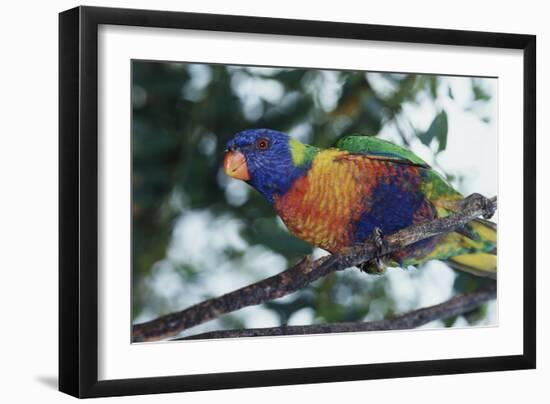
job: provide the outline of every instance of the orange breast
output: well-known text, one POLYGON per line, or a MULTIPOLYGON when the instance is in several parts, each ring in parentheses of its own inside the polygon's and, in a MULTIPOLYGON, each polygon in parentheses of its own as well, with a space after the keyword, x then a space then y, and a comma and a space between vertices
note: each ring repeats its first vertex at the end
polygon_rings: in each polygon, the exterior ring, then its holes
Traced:
POLYGON ((382 163, 372 160, 354 156, 340 150, 328 149, 318 154, 315 158, 310 169, 306 175, 298 179, 284 196, 275 198, 275 209, 290 231, 296 236, 311 244, 322 248, 334 253, 351 244, 352 225, 360 216, 368 203, 368 196, 376 181, 376 173, 382 163))

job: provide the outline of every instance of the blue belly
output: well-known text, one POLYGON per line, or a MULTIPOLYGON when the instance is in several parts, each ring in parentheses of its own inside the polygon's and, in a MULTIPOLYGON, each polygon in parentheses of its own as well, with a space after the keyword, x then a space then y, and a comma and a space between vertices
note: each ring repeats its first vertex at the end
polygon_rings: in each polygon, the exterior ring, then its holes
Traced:
POLYGON ((363 213, 353 226, 353 235, 352 239, 357 243, 364 242, 372 233, 375 227, 380 228, 384 234, 389 234, 413 224, 416 213, 422 205, 424 201, 424 197, 420 190, 412 192, 404 189, 400 185, 393 183, 387 184, 383 183, 376 186, 372 195, 365 201, 364 206, 365 211, 363 213))

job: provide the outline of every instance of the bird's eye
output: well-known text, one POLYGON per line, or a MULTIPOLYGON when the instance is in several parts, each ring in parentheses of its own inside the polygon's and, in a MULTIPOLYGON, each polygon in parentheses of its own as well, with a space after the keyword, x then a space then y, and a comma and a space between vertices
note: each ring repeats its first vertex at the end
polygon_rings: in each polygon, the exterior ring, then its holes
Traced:
POLYGON ((258 150, 263 151, 267 150, 269 148, 270 144, 269 140, 264 138, 260 138, 256 140, 256 146, 258 150))

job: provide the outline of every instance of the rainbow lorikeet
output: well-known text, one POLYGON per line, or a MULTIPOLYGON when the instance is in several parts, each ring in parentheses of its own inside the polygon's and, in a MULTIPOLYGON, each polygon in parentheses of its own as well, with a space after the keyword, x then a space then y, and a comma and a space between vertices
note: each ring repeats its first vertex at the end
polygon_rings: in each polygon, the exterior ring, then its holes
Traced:
MULTIPOLYGON (((352 135, 340 139, 333 148, 323 149, 302 143, 281 132, 267 129, 253 129, 241 132, 228 142, 224 163, 225 172, 232 177, 245 181, 264 196, 284 222, 291 233, 314 246, 336 253, 347 247, 365 242, 376 231, 389 234, 412 224, 450 215, 464 197, 449 185, 440 175, 421 159, 411 152, 390 142, 369 136, 352 135)), ((400 266, 417 265, 432 259, 444 260, 456 268, 476 274, 494 277, 496 273, 496 224, 477 218, 460 231, 423 240, 391 255, 383 265, 400 266)), ((365 271, 378 273, 382 270, 381 262, 366 264, 365 271)))

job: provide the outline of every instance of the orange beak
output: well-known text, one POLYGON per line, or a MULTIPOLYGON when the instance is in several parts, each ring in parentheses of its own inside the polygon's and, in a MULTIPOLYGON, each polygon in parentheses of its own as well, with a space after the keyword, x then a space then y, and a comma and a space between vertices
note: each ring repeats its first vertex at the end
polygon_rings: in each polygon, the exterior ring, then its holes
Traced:
POLYGON ((250 180, 250 177, 246 162, 246 158, 241 152, 235 151, 229 151, 225 153, 224 162, 224 169, 226 174, 231 177, 242 180, 246 181, 250 180))

